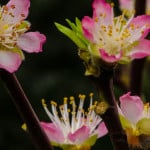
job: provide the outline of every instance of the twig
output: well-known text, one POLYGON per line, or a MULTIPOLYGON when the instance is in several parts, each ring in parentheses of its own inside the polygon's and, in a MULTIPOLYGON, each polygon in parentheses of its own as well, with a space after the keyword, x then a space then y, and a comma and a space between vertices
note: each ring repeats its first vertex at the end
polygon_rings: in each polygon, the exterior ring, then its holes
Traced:
POLYGON ((12 98, 13 102, 15 105, 21 117, 26 124, 30 135, 34 142, 37 150, 52 150, 52 148, 50 144, 50 142, 40 125, 39 121, 32 107, 21 86, 15 75, 16 74, 11 74, 4 70, 0 70, 0 77, 1 79, 4 83, 9 93, 12 98))
MULTIPOLYGON (((145 63, 146 58, 141 59, 133 60, 132 64, 131 65, 130 81, 130 90, 133 95, 139 95, 139 96, 141 95, 142 83, 143 71, 145 63)), ((146 0, 136 0, 135 7, 136 12, 135 16, 141 15, 146 13, 145 12, 146 0)))
POLYGON ((113 69, 108 70, 102 69, 101 72, 100 76, 97 78, 93 77, 93 76, 89 78, 93 81, 93 82, 97 88, 98 92, 99 92, 100 98, 101 100, 105 100, 108 104, 109 106, 105 113, 100 115, 105 123, 106 126, 108 130, 113 146, 115 150, 129 150, 127 142, 127 138, 125 133, 123 129, 122 128, 119 117, 118 113, 115 99, 113 91, 113 69))

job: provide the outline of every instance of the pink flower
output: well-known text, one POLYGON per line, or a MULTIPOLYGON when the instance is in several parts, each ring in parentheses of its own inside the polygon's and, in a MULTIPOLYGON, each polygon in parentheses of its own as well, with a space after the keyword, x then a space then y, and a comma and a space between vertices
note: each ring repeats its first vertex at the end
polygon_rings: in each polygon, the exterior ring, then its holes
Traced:
POLYGON ((21 50, 21 49, 29 53, 36 52, 41 52, 43 43, 46 41, 46 37, 38 32, 29 32, 25 33, 30 27, 30 23, 26 21, 23 20, 26 19, 28 15, 28 10, 30 5, 30 1, 28 0, 10 0, 7 4, 1 7, 0 8, 0 68, 2 68, 6 70, 11 73, 17 70, 19 67, 21 63, 24 58, 24 56, 21 50))
POLYGON ((43 99, 43 106, 47 114, 52 122, 48 123, 44 122, 41 122, 41 125, 45 131, 49 138, 52 143, 52 145, 62 147, 78 147, 79 149, 83 146, 91 147, 95 142, 97 138, 99 138, 103 136, 107 133, 107 130, 101 118, 97 115, 96 115, 94 111, 95 105, 92 104, 93 99, 91 93, 90 104, 90 105, 86 113, 83 108, 84 106, 85 95, 80 95, 79 97, 80 99, 78 108, 75 103, 75 99, 71 96, 69 101, 70 105, 71 103, 72 109, 68 108, 67 98, 64 98, 64 104, 58 107, 60 112, 58 112, 57 107, 57 103, 53 101, 51 102, 52 106, 52 112, 49 111, 43 99))
POLYGON ((108 2, 107 4, 105 0, 94 0, 92 5, 93 11, 93 17, 85 16, 82 20, 82 27, 84 35, 90 42, 88 47, 89 51, 89 52, 93 58, 92 59, 97 58, 95 59, 99 58, 108 63, 114 63, 116 62, 121 63, 125 63, 130 61, 134 59, 137 59, 145 57, 149 55, 150 55, 150 41, 145 39, 144 39, 148 33, 150 28, 150 16, 148 15, 143 15, 133 18, 134 14, 128 19, 127 20, 125 16, 125 12, 120 16, 114 17, 113 9, 113 5, 109 3, 108 2))
MULTIPOLYGON (((128 12, 129 16, 135 9, 135 0, 119 0, 121 10, 129 11, 128 12)), ((146 0, 146 14, 150 14, 150 1, 148 0, 146 0)))
POLYGON ((138 140, 139 135, 145 135, 150 136, 150 110, 149 103, 144 104, 139 96, 132 96, 131 97, 130 92, 127 93, 120 97, 120 108, 117 109, 119 109, 120 117, 122 125, 125 130, 126 131, 129 144, 133 145, 134 146, 139 146, 139 138, 138 140))

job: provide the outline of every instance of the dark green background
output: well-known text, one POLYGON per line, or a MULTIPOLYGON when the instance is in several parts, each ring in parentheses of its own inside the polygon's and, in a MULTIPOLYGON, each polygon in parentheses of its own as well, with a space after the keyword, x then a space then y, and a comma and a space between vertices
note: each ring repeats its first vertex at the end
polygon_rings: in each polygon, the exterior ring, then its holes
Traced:
MULTIPOLYGON (((35 111, 41 120, 48 121, 48 118, 43 110, 41 103, 41 99, 45 98, 47 102, 52 99, 57 100, 60 104, 62 101, 64 96, 69 96, 73 95, 77 98, 79 93, 87 94, 87 95, 91 92, 95 93, 95 89, 91 83, 84 75, 84 67, 81 60, 78 58, 77 51, 77 47, 66 37, 56 29, 53 22, 58 22, 62 24, 67 25, 64 18, 68 18, 73 22, 76 16, 80 19, 85 15, 92 16, 92 11, 91 6, 92 0, 31 0, 31 4, 30 11, 28 19, 32 24, 31 29, 33 31, 39 31, 47 36, 47 41, 43 48, 43 52, 38 54, 29 54, 25 53, 26 59, 22 64, 20 68, 16 73, 16 74, 24 89, 35 111)), ((34 150, 35 148, 27 133, 21 129, 22 121, 15 107, 1 81, 0 82, 0 150, 34 150)), ((103 138, 98 140, 93 149, 108 149, 113 150, 109 139, 107 135, 103 138)), ((146 90, 149 86, 148 83, 144 86, 146 90)), ((5 0, 1 0, 1 4, 6 2, 5 0)), ((145 90, 145 91, 149 97, 149 91, 145 90)), ((147 81, 147 78, 144 79, 147 81)))

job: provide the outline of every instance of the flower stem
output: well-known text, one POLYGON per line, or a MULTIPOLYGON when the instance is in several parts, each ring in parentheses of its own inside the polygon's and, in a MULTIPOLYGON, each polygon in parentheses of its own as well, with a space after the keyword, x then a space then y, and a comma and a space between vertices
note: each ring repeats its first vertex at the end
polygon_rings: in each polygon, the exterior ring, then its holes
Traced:
MULTIPOLYGON (((141 95, 142 83, 143 72, 145 61, 147 59, 143 58, 141 59, 133 60, 133 62, 131 63, 130 84, 130 90, 133 95, 139 95, 139 96, 141 95)), ((145 14, 145 12, 146 0, 136 0, 135 5, 136 14, 134 15, 136 16, 140 15, 145 14)))
POLYGON ((50 144, 50 142, 40 125, 38 118, 35 113, 32 107, 21 86, 15 75, 16 74, 11 74, 4 70, 0 70, 0 76, 2 81, 4 82, 7 89, 9 93, 12 98, 13 102, 15 105, 21 117, 26 124, 27 126, 28 131, 31 136, 32 139, 35 144, 37 150, 52 150, 52 148, 50 144))
POLYGON ((146 60, 144 57, 143 59, 135 60, 133 60, 133 62, 131 64, 130 80, 130 90, 133 95, 137 95, 141 96, 142 84, 142 80, 144 67, 145 61, 146 60))
POLYGON ((113 88, 113 69, 109 70, 102 69, 101 72, 100 76, 98 78, 92 77, 91 78, 93 82, 97 88, 98 91, 101 99, 99 100, 105 100, 105 101, 109 106, 105 113, 100 115, 105 123, 106 126, 108 130, 110 138, 111 138, 112 143, 115 150, 129 150, 127 142, 127 138, 125 133, 123 129, 122 128, 119 117, 116 103, 114 95, 112 88, 113 88))

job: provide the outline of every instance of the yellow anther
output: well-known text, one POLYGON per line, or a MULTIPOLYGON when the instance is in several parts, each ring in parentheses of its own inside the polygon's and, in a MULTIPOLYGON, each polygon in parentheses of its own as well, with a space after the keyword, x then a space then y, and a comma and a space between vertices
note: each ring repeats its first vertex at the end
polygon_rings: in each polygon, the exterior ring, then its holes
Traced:
POLYGON ((91 117, 90 122, 93 122, 93 119, 91 117))
POLYGON ((94 20, 95 22, 99 22, 97 21, 99 20, 97 16, 94 20))
POLYGON ((114 7, 114 3, 110 3, 110 6, 113 7, 114 7))
POLYGON ((45 99, 40 100, 42 101, 42 103, 43 107, 47 107, 46 102, 45 104, 45 99))
POLYGON ((92 97, 93 97, 94 93, 90 93, 89 96, 92 97))
POLYGON ((77 113, 75 112, 71 112, 72 115, 75 115, 77 113))
POLYGON ((70 96, 70 101, 74 101, 76 99, 72 96, 70 96))
POLYGON ((9 26, 7 25, 9 24, 7 24, 2 27, 4 28, 2 29, 7 30, 9 26))
POLYGON ((25 17, 25 14, 21 14, 21 17, 25 17))
POLYGON ((109 25, 108 28, 111 29, 112 29, 112 25, 109 25))
POLYGON ((64 104, 68 104, 67 103, 68 98, 66 97, 64 97, 63 100, 64 100, 64 104))
POLYGON ((55 105, 53 106, 57 107, 57 103, 54 101, 49 102, 52 104, 50 105, 55 105))
POLYGON ((8 7, 7 6, 3 6, 4 11, 8 11, 8 7))
POLYGON ((103 15, 103 13, 100 13, 100 17, 104 16, 103 15))
POLYGON ((150 106, 149 102, 148 104, 147 102, 144 106, 144 108, 147 112, 150 106))
POLYGON ((79 98, 83 100, 85 99, 86 95, 79 94, 79 98))
POLYGON ((116 32, 119 32, 119 30, 120 29, 116 28, 116 32))
POLYGON ((125 46, 124 45, 124 43, 121 43, 121 47, 125 46))
POLYGON ((15 8, 15 5, 12 5, 10 6, 12 10, 13 9, 15 8))
POLYGON ((104 114, 107 110, 108 108, 108 104, 107 103, 103 101, 104 102, 100 102, 96 105, 95 110, 96 113, 102 115, 100 114, 104 114))
POLYGON ((95 100, 94 105, 97 105, 98 101, 96 101, 95 100))
POLYGON ((112 33, 110 32, 109 31, 108 36, 112 36, 112 33))
POLYGON ((100 28, 105 29, 106 29, 106 26, 102 25, 101 24, 100 28))

